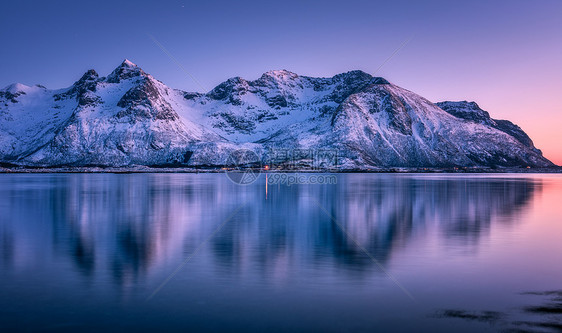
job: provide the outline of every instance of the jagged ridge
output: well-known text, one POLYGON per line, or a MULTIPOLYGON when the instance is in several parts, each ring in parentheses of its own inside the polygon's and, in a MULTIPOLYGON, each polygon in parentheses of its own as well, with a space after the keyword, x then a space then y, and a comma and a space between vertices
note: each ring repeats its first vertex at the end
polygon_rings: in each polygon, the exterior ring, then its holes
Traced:
POLYGON ((89 70, 68 89, 49 90, 41 86, 11 85, 0 92, 0 160, 6 163, 43 166, 62 165, 97 165, 118 166, 143 165, 222 165, 231 151, 243 147, 267 153, 276 148, 330 149, 338 152, 341 168, 446 166, 548 166, 552 165, 533 144, 531 140, 519 127, 508 121, 493 119, 474 102, 443 102, 435 104, 409 91, 361 71, 353 71, 326 78, 300 76, 287 70, 271 71, 252 81, 237 77, 225 81, 207 93, 192 93, 171 89, 126 59, 108 77, 101 77, 93 70, 89 70))

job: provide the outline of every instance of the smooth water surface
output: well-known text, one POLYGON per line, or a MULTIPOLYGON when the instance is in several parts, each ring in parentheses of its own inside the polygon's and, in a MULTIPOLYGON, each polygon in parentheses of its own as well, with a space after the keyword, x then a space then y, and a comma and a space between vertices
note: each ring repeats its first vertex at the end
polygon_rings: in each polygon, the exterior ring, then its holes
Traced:
POLYGON ((323 332, 388 331, 494 331, 507 329, 556 330, 561 321, 559 310, 562 285, 562 177, 558 175, 465 175, 337 174, 337 185, 268 185, 264 174, 254 184, 243 186, 234 184, 223 174, 0 174, 0 329, 37 331, 158 330, 197 331, 319 331, 323 332), (550 305, 554 311, 532 311, 532 306, 550 305))

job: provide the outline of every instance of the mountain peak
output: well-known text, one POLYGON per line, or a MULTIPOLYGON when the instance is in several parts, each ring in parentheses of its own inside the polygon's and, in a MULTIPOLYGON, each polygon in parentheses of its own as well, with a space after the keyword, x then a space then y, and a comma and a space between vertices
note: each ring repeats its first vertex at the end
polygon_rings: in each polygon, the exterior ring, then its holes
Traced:
POLYGON ((121 66, 130 67, 138 67, 137 65, 132 62, 128 59, 124 59, 121 65, 121 66))
POLYGON ((481 109, 476 102, 471 102, 464 100, 466 101, 446 101, 435 103, 438 107, 450 114, 458 118, 484 123, 491 123, 492 120, 488 112, 481 109))
POLYGON ((97 80, 99 77, 98 73, 93 69, 88 69, 78 81, 77 83, 81 83, 87 81, 97 80))
POLYGON ((28 91, 31 87, 21 83, 15 83, 8 85, 4 90, 12 94, 20 93, 22 92, 24 93, 28 91))
POLYGON ((464 100, 465 101, 445 101, 436 103, 439 107, 446 111, 448 111, 452 109, 463 110, 463 112, 467 113, 473 112, 480 113, 484 112, 476 102, 472 101, 468 101, 464 100))
POLYGON ((139 67, 128 59, 125 59, 107 78, 107 82, 114 83, 118 83, 123 80, 138 76, 143 76, 147 74, 139 67))
POLYGON ((338 74, 332 77, 334 78, 331 79, 335 79, 337 80, 341 79, 346 80, 354 80, 367 81, 372 79, 373 77, 369 74, 361 70, 354 70, 347 72, 338 74))
POLYGON ((468 107, 476 109, 480 109, 479 105, 476 102, 472 101, 462 100, 464 101, 444 101, 439 103, 446 104, 455 105, 459 106, 468 107))
POLYGON ((281 70, 271 70, 264 73, 261 77, 262 78, 273 78, 281 80, 290 80, 295 79, 299 77, 296 73, 283 69, 281 70))
POLYGON ((278 76, 287 75, 297 75, 296 73, 289 71, 285 69, 280 69, 282 70, 270 70, 264 73, 265 74, 278 76))

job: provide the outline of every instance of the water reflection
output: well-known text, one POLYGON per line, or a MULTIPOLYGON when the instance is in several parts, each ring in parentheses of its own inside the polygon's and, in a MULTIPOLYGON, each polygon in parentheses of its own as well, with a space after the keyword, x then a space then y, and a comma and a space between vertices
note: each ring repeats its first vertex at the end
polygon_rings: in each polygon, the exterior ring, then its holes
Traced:
POLYGON ((61 174, 57 175, 2 175, 0 191, 0 261, 5 270, 37 266, 40 261, 70 261, 76 270, 85 277, 92 276, 96 271, 108 273, 117 285, 134 284, 151 272, 174 266, 191 253, 224 221, 229 221, 198 254, 209 264, 232 274, 250 267, 260 275, 281 277, 294 267, 337 267, 343 271, 360 272, 373 267, 373 262, 354 244, 355 240, 379 261, 386 264, 394 251, 404 246, 414 237, 422 237, 435 231, 440 239, 471 248, 486 234, 493 223, 508 224, 541 188, 541 180, 525 179, 396 176, 382 175, 338 175, 338 185, 269 186, 267 199, 264 179, 247 187, 231 184, 223 175, 163 174, 114 175, 110 174, 61 174), (230 219, 232 212, 241 207, 238 213, 230 219))

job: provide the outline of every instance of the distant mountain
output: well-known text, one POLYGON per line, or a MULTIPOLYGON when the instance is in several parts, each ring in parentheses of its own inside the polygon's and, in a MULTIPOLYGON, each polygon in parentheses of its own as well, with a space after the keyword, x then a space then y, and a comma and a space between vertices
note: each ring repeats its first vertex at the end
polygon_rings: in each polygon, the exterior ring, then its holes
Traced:
POLYGON ((125 166, 140 165, 157 166, 202 165, 219 166, 225 163, 230 152, 241 147, 262 152, 266 155, 275 149, 317 149, 337 151, 340 169, 364 169, 380 167, 523 166, 539 167, 552 166, 521 129, 509 121, 493 119, 474 102, 443 102, 435 104, 416 94, 361 71, 354 71, 327 78, 301 76, 285 70, 266 72, 257 80, 249 81, 239 77, 229 79, 205 94, 186 92, 168 87, 126 59, 108 77, 101 77, 93 70, 89 70, 68 89, 49 90, 42 86, 11 85, 0 91, 0 161, 16 165, 39 166, 125 166))

